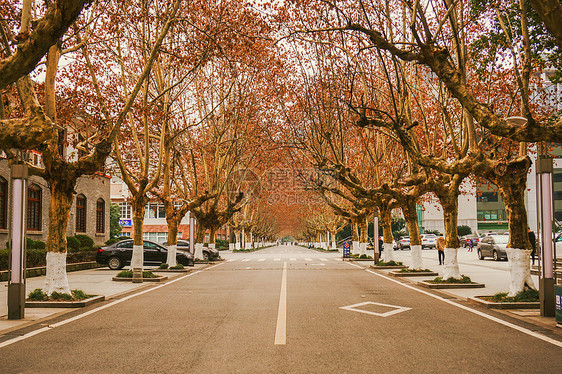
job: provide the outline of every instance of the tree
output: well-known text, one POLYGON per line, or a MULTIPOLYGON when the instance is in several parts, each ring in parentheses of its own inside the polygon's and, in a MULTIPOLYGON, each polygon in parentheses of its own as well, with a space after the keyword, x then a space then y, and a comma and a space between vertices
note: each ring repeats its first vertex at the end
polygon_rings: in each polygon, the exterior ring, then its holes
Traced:
POLYGON ((110 207, 110 238, 113 239, 117 237, 118 237, 122 230, 122 226, 120 224, 121 213, 120 212, 120 206, 117 204, 113 203, 110 207))

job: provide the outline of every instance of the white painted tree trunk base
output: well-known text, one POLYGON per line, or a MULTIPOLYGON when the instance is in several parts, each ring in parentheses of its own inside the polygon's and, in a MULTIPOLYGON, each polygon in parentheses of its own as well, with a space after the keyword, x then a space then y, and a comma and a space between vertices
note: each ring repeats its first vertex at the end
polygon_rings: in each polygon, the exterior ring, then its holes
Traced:
POLYGON ((367 243, 360 243, 359 246, 359 251, 360 255, 366 255, 367 253, 367 243))
POLYGON ((414 269, 423 269, 422 254, 422 246, 420 245, 411 245, 411 259, 412 263, 411 268, 414 269))
POLYGON ((177 252, 177 244, 172 245, 168 246, 167 261, 168 266, 171 267, 178 265, 177 264, 176 254, 177 252))
POLYGON ((383 250, 382 255, 383 253, 384 262, 387 262, 394 261, 393 251, 393 247, 392 243, 383 243, 383 250))
POLYGON ((334 242, 333 240, 331 243, 331 250, 335 250, 337 249, 336 244, 335 240, 334 242))
POLYGON ((215 249, 216 245, 216 243, 210 243, 209 246, 209 248, 214 249, 215 249))
POLYGON ((352 254, 359 254, 360 249, 359 246, 360 243, 357 241, 353 241, 352 244, 352 254))
POLYGON ((236 250, 240 250, 241 248, 241 246, 239 242, 236 242, 235 244, 235 248, 236 250))
POLYGON ((536 289, 533 281, 531 277, 530 266, 530 258, 531 250, 507 248, 506 251, 509 263, 511 279, 510 286, 510 290, 508 296, 514 296, 525 289, 525 285, 533 289, 536 289))
POLYGON ((229 243, 229 250, 234 250, 235 248, 235 243, 229 243))
POLYGON ((196 243, 195 246, 195 251, 194 258, 201 260, 203 260, 203 243, 196 243))
POLYGON ((54 292, 65 293, 70 294, 71 292, 68 281, 66 270, 66 260, 67 252, 47 252, 46 257, 46 268, 45 289, 47 294, 50 295, 54 292))
POLYGON ((141 269, 143 268, 144 258, 143 245, 133 245, 133 249, 131 261, 131 269, 139 268, 141 269))
POLYGON ((245 249, 251 249, 252 247, 251 242, 246 242, 245 245, 245 249))
POLYGON ((461 277, 458 261, 458 248, 444 248, 444 262, 443 279, 447 279, 452 278, 460 279, 461 277))

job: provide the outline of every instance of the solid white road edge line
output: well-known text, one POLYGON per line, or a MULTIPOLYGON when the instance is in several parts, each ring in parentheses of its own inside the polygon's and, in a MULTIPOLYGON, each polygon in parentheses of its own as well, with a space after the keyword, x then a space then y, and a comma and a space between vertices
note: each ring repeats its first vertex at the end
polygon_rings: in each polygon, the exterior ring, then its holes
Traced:
POLYGON ((186 275, 150 289, 131 295, 125 297, 107 304, 100 307, 81 314, 51 325, 42 328, 12 339, 0 343, 0 348, 7 346, 26 339, 50 330, 53 328, 59 327, 71 322, 77 320, 125 301, 152 291, 156 290, 202 272, 216 267, 222 265, 221 263, 186 275))
POLYGON ((286 345, 286 314, 287 286, 287 262, 284 262, 279 303, 278 312, 274 345, 286 345))
POLYGON ((368 272, 410 289, 429 296, 449 304, 473 313, 475 314, 516 330, 544 341, 559 347, 562 347, 562 342, 556 340, 546 336, 511 323, 498 318, 468 307, 443 298, 441 297, 401 282, 383 275, 377 273, 361 266, 350 263, 348 263, 349 265, 363 269, 368 272))

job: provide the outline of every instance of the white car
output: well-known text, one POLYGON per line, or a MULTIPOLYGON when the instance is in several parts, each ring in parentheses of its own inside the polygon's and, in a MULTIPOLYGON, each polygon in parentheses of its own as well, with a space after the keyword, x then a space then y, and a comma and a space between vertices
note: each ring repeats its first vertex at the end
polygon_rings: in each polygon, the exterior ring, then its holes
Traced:
POLYGON ((430 248, 435 249, 436 245, 437 235, 433 234, 422 234, 421 237, 421 245, 422 249, 426 248, 430 248))

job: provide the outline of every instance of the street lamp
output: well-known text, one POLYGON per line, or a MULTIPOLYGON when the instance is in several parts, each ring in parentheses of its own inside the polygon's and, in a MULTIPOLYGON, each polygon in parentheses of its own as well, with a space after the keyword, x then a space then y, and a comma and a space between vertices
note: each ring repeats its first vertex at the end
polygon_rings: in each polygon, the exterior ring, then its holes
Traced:
POLYGON ((10 280, 8 284, 8 319, 23 319, 25 312, 25 258, 26 254, 25 225, 25 200, 27 187, 28 169, 27 165, 20 163, 16 163, 11 166, 12 196, 12 216, 11 239, 11 252, 10 265, 11 271, 10 280))

